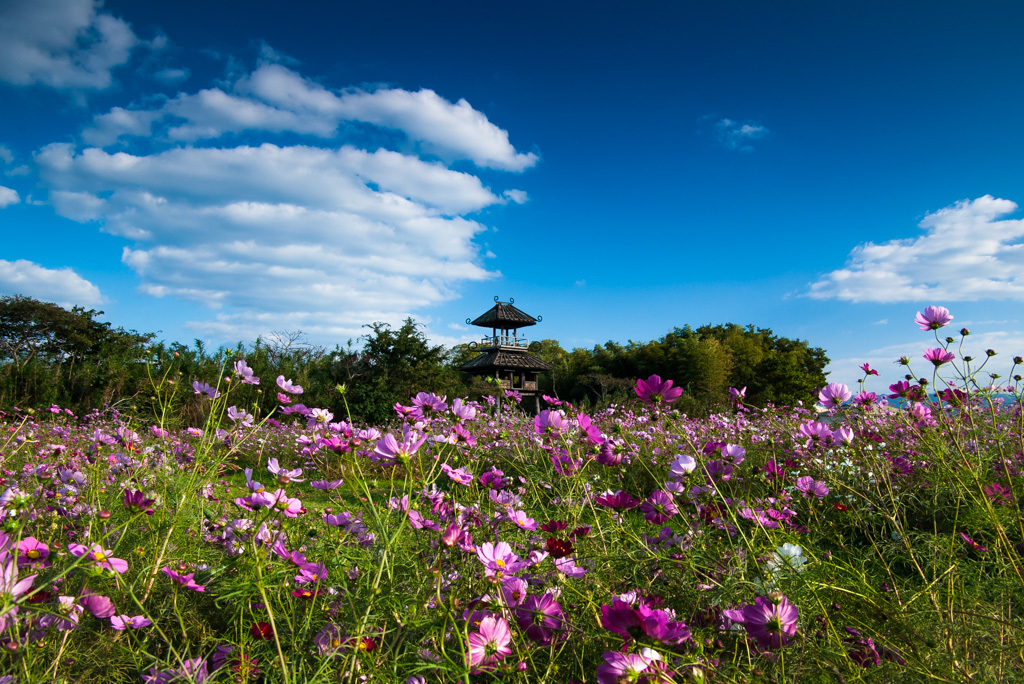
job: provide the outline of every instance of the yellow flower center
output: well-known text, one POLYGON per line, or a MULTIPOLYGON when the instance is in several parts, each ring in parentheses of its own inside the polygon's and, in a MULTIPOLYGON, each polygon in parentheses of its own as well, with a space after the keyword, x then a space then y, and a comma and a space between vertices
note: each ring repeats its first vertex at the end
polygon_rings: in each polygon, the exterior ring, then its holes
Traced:
POLYGON ((26 556, 31 559, 38 559, 41 555, 39 551, 35 549, 31 549, 26 552, 26 556))
POLYGON ((503 568, 507 565, 506 564, 502 559, 496 559, 495 563, 499 568, 503 568))
POLYGON ((94 558, 97 562, 102 562, 107 560, 107 558, 103 552, 97 551, 92 554, 94 558))

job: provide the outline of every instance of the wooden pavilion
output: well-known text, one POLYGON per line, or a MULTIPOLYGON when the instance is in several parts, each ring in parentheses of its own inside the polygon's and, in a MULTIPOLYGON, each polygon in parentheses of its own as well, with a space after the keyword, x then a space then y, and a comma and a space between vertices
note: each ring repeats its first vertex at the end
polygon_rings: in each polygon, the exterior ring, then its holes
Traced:
POLYGON ((466 319, 467 324, 491 329, 491 335, 484 337, 480 343, 475 343, 481 351, 480 355, 462 365, 460 369, 476 375, 495 377, 503 390, 516 391, 525 401, 532 396, 534 412, 540 413, 539 373, 551 369, 550 365, 530 352, 539 350, 539 343, 534 342, 532 346, 527 338, 519 336, 519 330, 534 325, 543 319, 539 316, 535 318, 514 307, 514 298, 502 303, 495 295, 495 306, 474 320, 466 319))

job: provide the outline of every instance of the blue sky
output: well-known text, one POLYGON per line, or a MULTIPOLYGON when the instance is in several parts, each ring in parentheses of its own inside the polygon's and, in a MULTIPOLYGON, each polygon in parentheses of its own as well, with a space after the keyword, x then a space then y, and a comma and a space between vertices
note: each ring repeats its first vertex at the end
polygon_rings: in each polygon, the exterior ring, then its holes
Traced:
POLYGON ((969 327, 973 354, 994 347, 1001 361, 1024 352, 1024 222, 1017 205, 1024 202, 1024 56, 1017 33, 1024 7, 1014 3, 598 2, 586 3, 493 2, 267 3, 149 2, 69 0, 0 1, 0 291, 105 310, 107 321, 174 340, 232 344, 274 332, 303 331, 310 342, 331 346, 363 334, 362 323, 416 318, 434 341, 450 344, 475 338, 464 322, 487 309, 496 295, 545 320, 530 333, 571 347, 657 338, 678 325, 749 323, 827 349, 833 380, 853 383, 866 360, 884 372, 876 391, 902 375, 892 362, 903 353, 917 360, 934 339, 914 326, 914 313, 931 304, 949 307, 955 329, 969 327))

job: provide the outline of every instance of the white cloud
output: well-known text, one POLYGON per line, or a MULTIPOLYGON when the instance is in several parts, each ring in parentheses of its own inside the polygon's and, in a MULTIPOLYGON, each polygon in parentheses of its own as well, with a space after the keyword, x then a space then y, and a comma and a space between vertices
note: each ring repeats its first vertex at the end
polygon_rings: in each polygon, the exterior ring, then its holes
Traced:
POLYGON ((112 86, 111 70, 127 62, 133 49, 140 43, 128 24, 108 13, 99 11, 101 3, 94 0, 5 0, 0 6, 0 79, 16 85, 42 84, 59 89, 86 90, 101 90, 112 86))
POLYGON ((6 165, 13 163, 14 159, 14 155, 10 148, 5 145, 0 145, 0 162, 2 162, 6 165))
POLYGON ((158 71, 154 74, 154 78, 166 84, 171 85, 178 84, 188 79, 190 75, 190 71, 185 68, 165 68, 158 71))
POLYGON ((0 209, 20 202, 20 198, 17 192, 13 189, 4 186, 0 186, 0 209))
POLYGON ((80 305, 88 308, 98 306, 105 300, 98 287, 80 276, 70 268, 56 269, 49 269, 27 260, 6 261, 0 258, 0 292, 7 294, 19 294, 29 296, 42 301, 52 302, 65 307, 80 305))
POLYGON ((141 292, 158 297, 170 296, 194 301, 218 312, 213 319, 192 321, 194 330, 236 339, 251 338, 275 329, 301 329, 314 338, 337 340, 362 334, 361 324, 377 320, 397 324, 414 310, 435 305, 456 296, 455 286, 467 280, 483 280, 494 276, 481 265, 474 237, 486 228, 463 215, 502 202, 474 176, 388 150, 367 151, 348 146, 335 149, 267 144, 229 148, 175 148, 147 156, 54 144, 35 155, 43 179, 51 188, 51 201, 60 214, 78 221, 100 220, 105 230, 132 240, 121 259, 139 275, 141 292))
POLYGON ((770 134, 769 128, 752 122, 741 123, 728 118, 724 118, 715 122, 713 128, 715 138, 718 143, 727 149, 732 151, 749 152, 754 150, 752 142, 763 138, 770 134))
POLYGON ((838 299, 857 302, 947 301, 975 301, 983 299, 1024 299, 1024 219, 999 219, 1017 210, 1016 203, 986 195, 972 201, 964 200, 926 216, 919 224, 926 234, 915 238, 893 240, 879 244, 868 242, 853 249, 844 268, 828 273, 810 286, 809 296, 820 299, 838 299))
POLYGON ((518 153, 510 143, 507 132, 496 126, 464 100, 452 104, 428 88, 414 92, 398 89, 332 91, 277 63, 263 63, 255 71, 238 79, 229 90, 210 88, 194 93, 182 93, 155 109, 115 109, 96 118, 93 127, 83 135, 87 143, 103 146, 110 145, 121 136, 147 136, 159 126, 159 134, 173 141, 193 142, 246 132, 295 133, 326 139, 338 138, 342 122, 360 122, 400 132, 426 152, 449 161, 467 159, 482 167, 521 172, 537 163, 538 157, 533 153, 518 153))

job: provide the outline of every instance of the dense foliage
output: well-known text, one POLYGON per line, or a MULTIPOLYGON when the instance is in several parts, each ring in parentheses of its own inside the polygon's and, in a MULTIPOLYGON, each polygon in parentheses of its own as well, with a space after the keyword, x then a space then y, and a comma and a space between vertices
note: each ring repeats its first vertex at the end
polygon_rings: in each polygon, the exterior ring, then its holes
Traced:
MULTIPOLYGON (((351 342, 333 349, 307 343, 301 333, 277 333, 248 345, 208 350, 200 339, 189 345, 154 341, 155 335, 129 331, 95 320, 102 312, 77 307, 70 310, 22 296, 0 297, 0 407, 58 404, 82 413, 98 406, 139 409, 166 416, 169 412, 153 403, 154 385, 160 379, 183 380, 170 414, 193 426, 201 417, 198 400, 187 391, 192 380, 215 378, 236 359, 244 357, 258 376, 286 375, 305 386, 308 403, 341 410, 337 387, 345 386, 350 412, 367 422, 378 423, 390 416, 394 404, 421 390, 441 395, 481 397, 491 391, 484 378, 473 378, 457 369, 480 352, 468 344, 450 349, 430 344, 412 318, 396 329, 382 322, 370 324, 358 347, 351 342)), ((585 406, 628 399, 635 378, 655 374, 676 378, 687 391, 679 407, 688 414, 702 414, 728 405, 727 387, 747 387, 747 402, 758 406, 813 401, 814 391, 825 383, 826 353, 803 342, 776 336, 770 330, 728 325, 677 328, 656 341, 623 345, 612 342, 591 349, 564 350, 556 340, 543 340, 539 354, 554 369, 540 377, 544 393, 585 406)), ((275 406, 274 394, 254 391, 247 399, 249 409, 262 416, 275 406)))
MULTIPOLYGON (((290 377, 259 378, 244 359, 195 386, 203 428, 170 429, 181 383, 170 375, 154 381, 153 402, 163 419, 110 410, 79 415, 62 407, 0 414, 5 437, 0 446, 0 683, 59 682, 479 682, 550 683, 1019 681, 1024 673, 1024 406, 1020 384, 995 388, 979 378, 982 363, 959 358, 939 338, 924 354, 932 379, 891 385, 892 404, 865 385, 858 394, 838 382, 821 388, 812 408, 751 408, 734 387, 732 408, 697 420, 672 409, 685 395, 672 381, 653 376, 635 382, 632 402, 587 411, 555 400, 537 417, 480 403, 416 393, 386 425, 368 426, 298 402, 309 394, 290 377), (259 388, 276 390, 274 413, 259 422, 245 407, 259 388)), ((935 331, 952 317, 932 306, 918 323, 935 331)))

